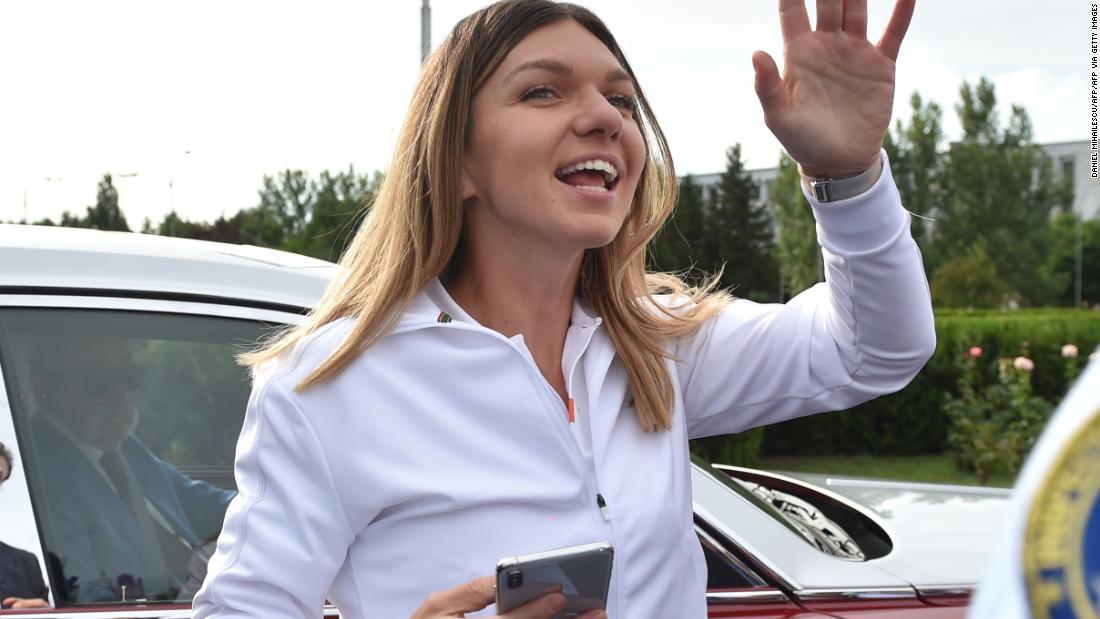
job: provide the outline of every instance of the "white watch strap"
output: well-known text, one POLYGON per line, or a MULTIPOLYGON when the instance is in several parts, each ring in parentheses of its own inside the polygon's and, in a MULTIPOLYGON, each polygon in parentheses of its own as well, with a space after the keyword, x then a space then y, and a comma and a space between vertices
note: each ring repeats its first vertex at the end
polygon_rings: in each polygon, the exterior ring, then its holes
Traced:
POLYGON ((802 177, 805 185, 818 202, 832 202, 855 197, 871 189, 880 177, 882 169, 882 160, 880 155, 872 166, 859 174, 839 179, 802 177))

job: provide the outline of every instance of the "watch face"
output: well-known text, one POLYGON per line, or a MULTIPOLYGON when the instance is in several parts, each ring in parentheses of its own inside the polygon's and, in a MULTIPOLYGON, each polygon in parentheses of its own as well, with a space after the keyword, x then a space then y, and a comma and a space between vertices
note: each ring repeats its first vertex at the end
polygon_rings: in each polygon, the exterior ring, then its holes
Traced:
POLYGON ((832 200, 829 191, 830 179, 819 179, 815 178, 810 181, 810 185, 815 198, 820 202, 828 202, 832 200))

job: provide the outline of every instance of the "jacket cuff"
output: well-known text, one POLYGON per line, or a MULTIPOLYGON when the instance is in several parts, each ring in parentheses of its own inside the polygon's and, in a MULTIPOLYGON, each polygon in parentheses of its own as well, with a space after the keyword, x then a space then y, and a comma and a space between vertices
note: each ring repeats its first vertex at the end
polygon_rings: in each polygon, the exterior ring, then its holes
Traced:
POLYGON ((868 252, 889 243, 897 237, 901 229, 908 227, 910 218, 902 206, 900 195, 893 179, 886 151, 881 150, 882 171, 874 185, 864 193, 850 198, 825 203, 817 201, 803 183, 799 183, 813 211, 817 224, 818 239, 821 245, 831 252, 841 255, 868 252))

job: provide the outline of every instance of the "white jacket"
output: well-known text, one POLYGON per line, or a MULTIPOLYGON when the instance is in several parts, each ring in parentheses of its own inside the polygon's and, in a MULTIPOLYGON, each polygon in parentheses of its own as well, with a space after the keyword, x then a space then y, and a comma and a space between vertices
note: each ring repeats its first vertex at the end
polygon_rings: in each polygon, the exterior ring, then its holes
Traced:
POLYGON ((205 585, 194 601, 194 617, 317 618, 326 597, 349 619, 407 617, 431 593, 492 572, 501 557, 600 540, 612 542, 616 553, 607 615, 614 618, 705 618, 706 564, 693 530, 688 438, 733 432, 816 412, 842 409, 905 386, 934 349, 933 318, 921 258, 886 164, 881 178, 868 193, 845 201, 813 205, 828 279, 781 306, 738 300, 673 351, 681 363, 668 363, 677 397, 672 431, 645 434, 634 413, 627 377, 599 320, 576 304, 562 365, 578 414, 588 423, 575 437, 559 397, 540 374, 520 335, 510 339, 464 318, 441 322, 445 307, 453 303, 436 281, 418 296, 396 328, 331 381, 299 394, 292 389, 340 344, 352 325, 346 320, 328 325, 256 379, 237 450, 236 473, 239 493, 230 506, 205 585), (606 498, 608 520, 597 507, 597 493, 606 498))

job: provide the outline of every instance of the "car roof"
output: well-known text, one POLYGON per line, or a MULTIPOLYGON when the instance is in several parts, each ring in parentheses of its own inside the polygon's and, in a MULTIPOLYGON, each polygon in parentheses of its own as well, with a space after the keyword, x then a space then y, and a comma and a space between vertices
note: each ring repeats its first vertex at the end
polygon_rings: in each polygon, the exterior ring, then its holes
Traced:
POLYGON ((32 225, 0 224, 0 288, 8 292, 51 293, 56 290, 84 290, 94 294, 106 291, 119 291, 152 296, 164 295, 218 298, 237 303, 294 308, 308 308, 314 306, 338 267, 332 263, 279 250, 258 247, 133 233, 32 225))

